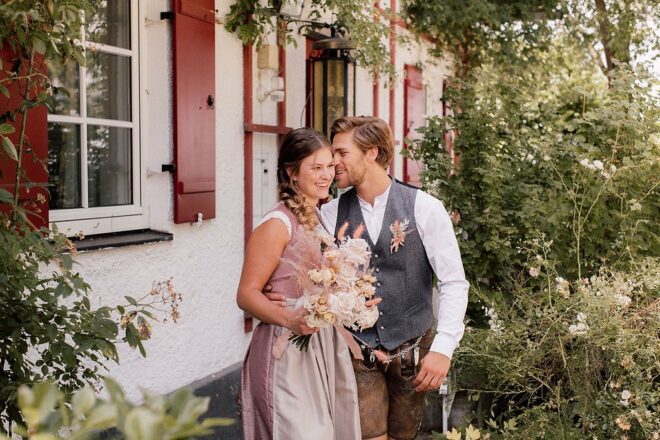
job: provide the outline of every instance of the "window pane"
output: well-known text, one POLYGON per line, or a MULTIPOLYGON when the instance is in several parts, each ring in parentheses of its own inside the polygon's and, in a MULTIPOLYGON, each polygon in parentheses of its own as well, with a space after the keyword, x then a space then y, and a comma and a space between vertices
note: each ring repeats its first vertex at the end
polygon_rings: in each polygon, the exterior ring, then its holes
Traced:
POLYGON ((344 104, 345 92, 344 88, 345 74, 345 64, 343 60, 328 60, 328 69, 327 110, 328 118, 327 123, 329 128, 333 121, 338 118, 346 115, 345 102, 344 104))
POLYGON ((131 129, 123 128, 89 125, 88 130, 88 181, 89 207, 124 205, 132 203, 132 158, 131 129))
POLYGON ((86 75, 87 97, 87 116, 91 117, 131 121, 131 60, 127 57, 98 52, 88 52, 86 75))
POLYGON ((58 88, 64 88, 69 92, 69 96, 62 92, 55 93, 48 98, 48 103, 51 107, 50 113, 64 115, 79 115, 79 70, 77 62, 72 61, 64 64, 54 62, 48 63, 48 73, 53 85, 58 88))
POLYGON ((50 201, 50 209, 58 209, 77 208, 81 206, 80 183, 80 127, 75 124, 48 123, 48 145, 49 149, 48 162, 50 201))
POLYGON ((130 0, 100 0, 98 4, 97 12, 91 21, 88 40, 104 44, 123 48, 130 49, 130 0))

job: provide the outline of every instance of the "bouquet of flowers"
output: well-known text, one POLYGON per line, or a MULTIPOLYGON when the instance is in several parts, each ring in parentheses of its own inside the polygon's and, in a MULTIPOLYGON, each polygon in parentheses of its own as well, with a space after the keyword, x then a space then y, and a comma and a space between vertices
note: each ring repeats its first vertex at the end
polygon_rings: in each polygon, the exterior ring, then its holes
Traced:
MULTIPOLYGON (((369 263, 371 253, 367 242, 359 237, 365 228, 359 227, 352 237, 344 237, 346 224, 339 233, 340 240, 336 240, 321 227, 310 233, 316 245, 320 247, 320 260, 314 263, 308 261, 307 268, 304 264, 298 266, 298 280, 302 294, 296 303, 297 307, 304 307, 308 312, 306 319, 308 326, 321 328, 336 325, 358 330, 373 326, 378 318, 379 314, 377 306, 366 304, 374 295, 376 278, 372 275, 369 263)), ((306 350, 312 335, 290 335, 289 340, 294 342, 300 350, 306 350)))

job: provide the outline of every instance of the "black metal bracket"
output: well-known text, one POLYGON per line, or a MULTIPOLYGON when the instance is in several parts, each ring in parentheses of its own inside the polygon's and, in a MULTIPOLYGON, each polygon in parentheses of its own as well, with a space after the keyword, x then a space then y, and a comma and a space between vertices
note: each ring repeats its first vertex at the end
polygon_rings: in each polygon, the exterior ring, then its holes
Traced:
POLYGON ((174 12, 170 11, 164 11, 160 13, 160 19, 163 20, 167 19, 172 20, 174 19, 174 12))
POLYGON ((168 164, 162 164, 161 169, 162 172, 168 172, 172 173, 176 171, 176 164, 172 163, 168 164))

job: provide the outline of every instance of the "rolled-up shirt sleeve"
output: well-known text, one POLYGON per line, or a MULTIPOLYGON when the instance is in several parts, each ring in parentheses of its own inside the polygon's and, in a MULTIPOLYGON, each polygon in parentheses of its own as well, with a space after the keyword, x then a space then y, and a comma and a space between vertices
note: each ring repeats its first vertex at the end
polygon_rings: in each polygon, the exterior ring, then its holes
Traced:
POLYGON ((468 301, 469 284, 466 279, 457 241, 450 216, 441 202, 423 191, 418 190, 415 202, 415 210, 416 224, 429 261, 439 281, 438 286, 439 291, 436 315, 438 321, 437 332, 431 347, 431 351, 438 352, 450 358, 462 337, 464 332, 464 319, 468 301))

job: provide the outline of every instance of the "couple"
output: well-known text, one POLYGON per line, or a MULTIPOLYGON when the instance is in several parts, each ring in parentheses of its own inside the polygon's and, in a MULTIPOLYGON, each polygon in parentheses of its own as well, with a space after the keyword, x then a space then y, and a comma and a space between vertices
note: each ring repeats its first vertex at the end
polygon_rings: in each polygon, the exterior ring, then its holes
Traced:
POLYGON ((331 129, 331 146, 323 135, 309 128, 295 129, 285 136, 280 147, 277 175, 281 202, 263 218, 250 237, 237 295, 238 306, 261 321, 255 330, 243 367, 242 387, 243 423, 245 439, 276 439, 291 440, 414 439, 420 426, 425 392, 439 387, 447 374, 452 354, 462 336, 468 288, 450 218, 440 201, 418 189, 403 184, 386 174, 395 149, 391 132, 385 121, 372 117, 343 117, 334 122, 331 129), (323 227, 336 236, 346 223, 351 236, 356 228, 366 229, 363 234, 371 249, 371 265, 377 278, 376 297, 381 298, 380 315, 375 326, 356 335, 363 353, 362 360, 352 357, 346 342, 335 327, 310 328, 305 319, 306 309, 285 308, 287 301, 300 296, 296 274, 283 261, 294 259, 291 244, 300 231, 323 227), (300 351, 291 343, 279 357, 272 354, 278 336, 286 329, 298 335, 312 335, 308 350, 300 351), (353 188, 316 210, 319 201, 327 198, 334 177, 339 188, 353 188), (440 280, 436 327, 432 301, 434 272, 440 280))

